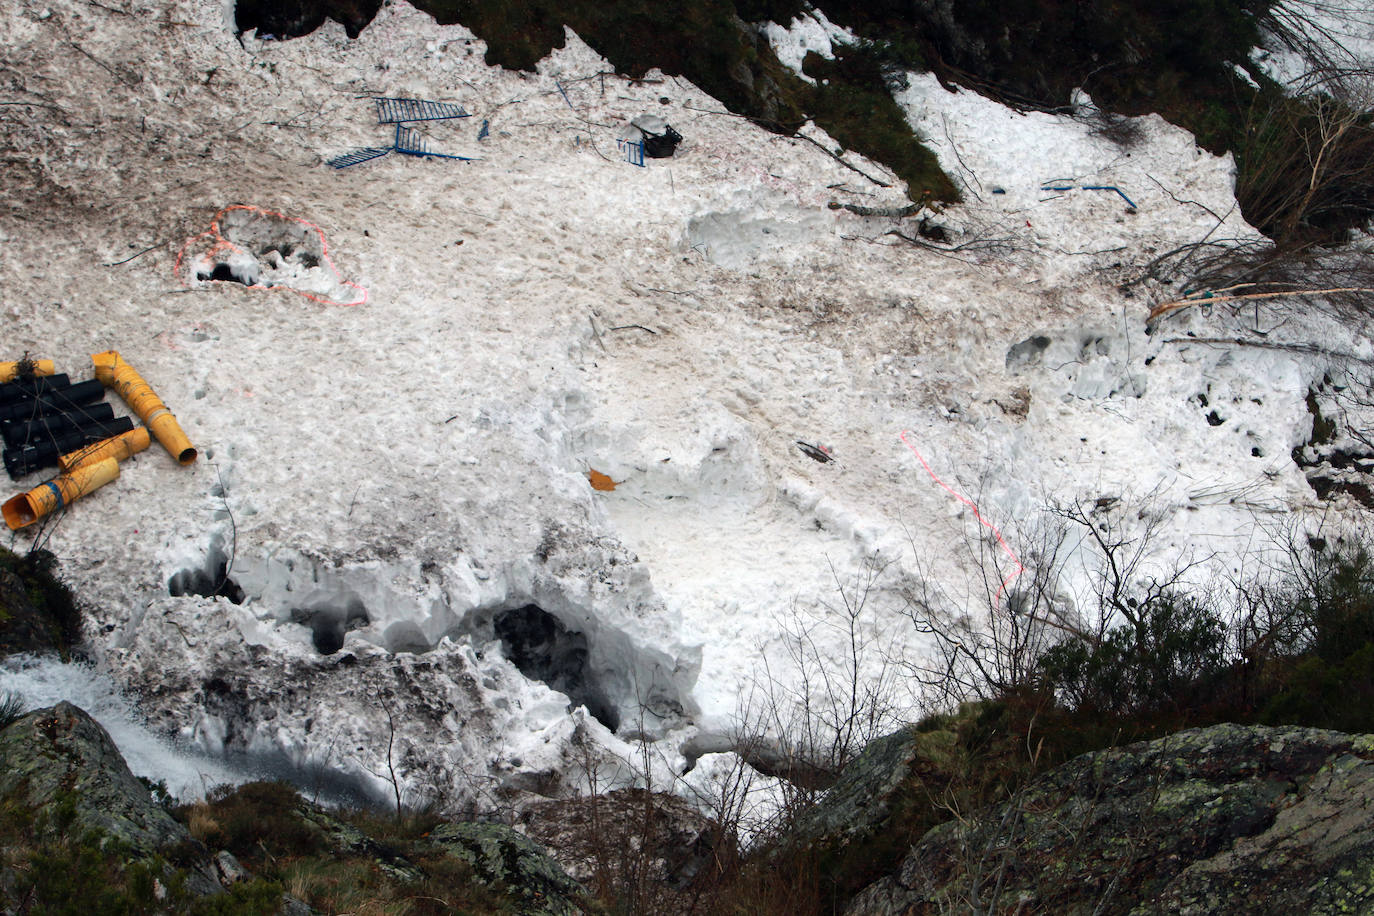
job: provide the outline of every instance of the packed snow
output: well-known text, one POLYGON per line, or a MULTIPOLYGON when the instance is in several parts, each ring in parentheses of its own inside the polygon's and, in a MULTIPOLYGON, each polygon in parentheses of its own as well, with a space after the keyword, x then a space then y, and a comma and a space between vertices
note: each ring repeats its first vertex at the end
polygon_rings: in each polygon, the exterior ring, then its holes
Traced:
MULTIPOLYGON (((37 535, 87 605, 95 665, 137 703, 150 730, 205 754, 273 754, 298 771, 326 768, 386 798, 396 777, 410 800, 507 808, 523 799, 638 779, 700 799, 752 750, 755 763, 784 745, 821 667, 855 664, 883 693, 885 725, 929 708, 907 671, 929 646, 912 619, 912 594, 927 584, 976 617, 996 602, 984 584, 995 529, 1029 567, 1054 505, 1086 504, 1127 533, 1152 527, 1151 560, 1238 575, 1297 527, 1359 523, 1357 503, 1319 501, 1290 455, 1312 435, 1307 393, 1331 372, 1374 355, 1359 323, 1281 304, 1181 309, 1147 335, 1145 314, 1179 289, 1124 284, 1156 256, 1205 237, 1255 240, 1233 200, 1234 165, 1154 116, 1110 131, 1085 95, 1073 115, 1021 114, 914 73, 899 100, 965 193, 965 203, 900 219, 855 214, 906 204, 895 177, 808 127, 821 146, 764 132, 678 77, 621 78, 574 34, 532 74, 486 67, 482 41, 395 2, 352 42, 335 23, 289 43, 235 37, 220 2, 188 0, 145 6, 15 0, 0 7, 6 106, 0 114, 0 326, 10 359, 28 352, 87 378, 89 354, 115 348, 155 386, 203 455, 186 469, 155 446, 37 535), (475 161, 388 156, 336 171, 327 160, 386 142, 373 96, 457 101, 473 117, 421 124, 430 149, 475 161), (620 128, 642 114, 659 115, 686 137, 673 158, 630 165, 614 141, 620 128), (1226 345, 1252 328, 1294 348, 1226 345), (922 220, 948 241, 919 244, 922 220), (210 596, 230 579, 245 600, 210 596), (989 528, 954 493, 975 501, 989 528)), ((1059 590, 1065 603, 1085 601, 1093 563, 1089 547, 1071 539, 1059 590)), ((819 20, 769 37, 823 53, 838 36, 819 20)), ((0 670, 0 686, 41 700, 20 668, 0 670)))

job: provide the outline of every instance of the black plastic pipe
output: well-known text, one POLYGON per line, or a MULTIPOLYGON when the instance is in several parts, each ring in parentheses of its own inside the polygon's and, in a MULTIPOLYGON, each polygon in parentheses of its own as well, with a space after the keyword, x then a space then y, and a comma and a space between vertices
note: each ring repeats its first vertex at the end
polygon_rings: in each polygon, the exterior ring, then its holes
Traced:
POLYGON ((46 441, 52 437, 91 423, 102 423, 114 419, 113 406, 103 401, 65 412, 46 415, 30 420, 6 421, 0 424, 0 434, 8 447, 20 447, 31 442, 46 441))
POLYGON ((70 412, 74 409, 103 399, 106 387, 98 380, 93 379, 88 381, 75 384, 60 391, 51 392, 32 399, 13 403, 0 408, 0 422, 17 420, 22 421, 57 413, 70 412))
POLYGON ((45 467, 57 465, 60 456, 81 446, 130 431, 135 427, 129 417, 120 417, 107 422, 90 424, 61 434, 46 441, 31 443, 18 448, 9 448, 4 451, 3 460, 6 470, 13 479, 18 479, 34 471, 45 467))
POLYGON ((68 374, 58 374, 50 376, 40 376, 29 378, 23 378, 0 385, 0 405, 5 405, 24 400, 30 400, 43 394, 55 392, 68 388, 71 383, 68 374))

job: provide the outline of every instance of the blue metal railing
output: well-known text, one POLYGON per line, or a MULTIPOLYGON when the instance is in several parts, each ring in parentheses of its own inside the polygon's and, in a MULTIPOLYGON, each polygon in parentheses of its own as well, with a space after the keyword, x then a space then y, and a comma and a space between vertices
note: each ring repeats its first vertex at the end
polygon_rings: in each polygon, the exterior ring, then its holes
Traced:
POLYGON ((1132 210, 1138 209, 1132 200, 1118 186, 1098 185, 1089 185, 1077 186, 1060 182, 1043 184, 1039 190, 1044 191, 1064 192, 1077 189, 1093 191, 1107 191, 1114 192, 1120 196, 1132 210))
POLYGON ((385 156, 393 150, 390 146, 386 148, 365 148, 353 151, 327 160, 327 164, 336 169, 341 169, 356 165, 385 156))
MULTIPOLYGON (((471 116, 457 104, 418 99, 374 97, 379 124, 396 124, 392 146, 383 148, 366 148, 355 150, 327 160, 327 164, 336 169, 343 169, 383 157, 392 152, 418 157, 474 161, 472 158, 429 151, 425 137, 419 131, 406 125, 418 122, 461 118, 471 116)), ((488 122, 484 121, 479 140, 488 133, 488 122)))
POLYGON ((401 123, 397 123, 393 149, 398 153, 417 157, 450 159, 466 161, 473 161, 469 157, 433 152, 428 149, 425 138, 420 132, 401 123))

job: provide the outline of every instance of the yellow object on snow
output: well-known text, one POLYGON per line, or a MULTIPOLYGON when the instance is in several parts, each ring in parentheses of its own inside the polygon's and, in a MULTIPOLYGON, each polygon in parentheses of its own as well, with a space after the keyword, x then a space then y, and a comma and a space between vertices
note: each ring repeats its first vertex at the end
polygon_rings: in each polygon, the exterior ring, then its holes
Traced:
POLYGON ((114 388, 150 430, 152 434, 180 464, 186 465, 195 461, 198 454, 170 411, 142 377, 114 350, 92 355, 96 377, 108 387, 114 388))
POLYGON ((138 427, 127 432, 89 445, 59 457, 59 465, 63 471, 71 472, 77 467, 93 463, 109 457, 122 461, 148 448, 151 440, 147 428, 138 427))
POLYGON ((94 463, 81 466, 69 473, 63 474, 7 501, 0 507, 0 511, 12 531, 31 524, 83 496, 116 479, 119 475, 118 461, 111 457, 94 463))
MULTIPOLYGON (((24 361, 13 361, 11 362, 0 362, 0 383, 10 382, 19 377, 19 370, 24 361)), ((33 369, 33 376, 52 376, 55 372, 55 365, 53 360, 28 360, 33 369)))

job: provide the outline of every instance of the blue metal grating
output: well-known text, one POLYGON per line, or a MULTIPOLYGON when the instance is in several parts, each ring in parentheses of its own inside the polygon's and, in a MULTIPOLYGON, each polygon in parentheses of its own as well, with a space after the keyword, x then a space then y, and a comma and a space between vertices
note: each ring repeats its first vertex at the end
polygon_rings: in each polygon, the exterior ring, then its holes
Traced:
POLYGON ((469 117, 469 113, 458 104, 417 99, 378 97, 374 97, 379 124, 451 119, 469 117))
POLYGON ((424 136, 415 130, 397 122, 394 141, 394 149, 400 153, 417 156, 429 155, 424 136))
POLYGON ((392 148, 363 148, 339 156, 327 161, 328 165, 336 169, 341 169, 360 164, 386 155, 391 152, 392 148))

